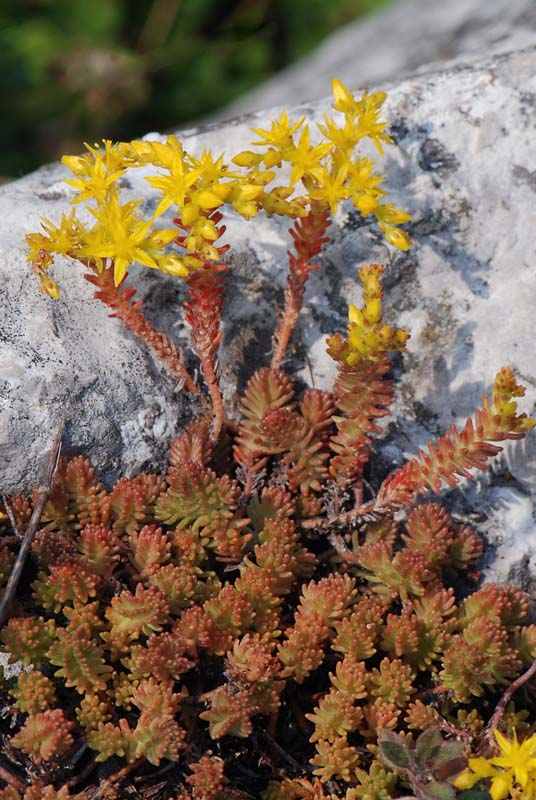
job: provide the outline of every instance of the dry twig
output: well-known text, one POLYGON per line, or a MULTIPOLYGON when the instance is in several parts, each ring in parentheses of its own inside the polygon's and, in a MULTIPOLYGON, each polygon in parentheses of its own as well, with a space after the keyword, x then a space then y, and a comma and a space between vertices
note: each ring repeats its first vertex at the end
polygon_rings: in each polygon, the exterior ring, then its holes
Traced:
POLYGON ((21 538, 21 535, 18 528, 13 511, 8 501, 6 496, 2 496, 2 503, 5 509, 9 519, 13 531, 16 537, 21 538))
POLYGON ((36 502, 20 548, 8 581, 0 601, 0 627, 4 623, 6 615, 17 589, 18 584, 45 506, 49 496, 59 460, 61 449, 61 441, 66 419, 62 416, 53 444, 43 480, 37 488, 36 502))
POLYGON ((505 709, 512 695, 536 674, 536 660, 535 658, 530 667, 508 686, 498 703, 483 733, 483 740, 490 744, 492 741, 493 731, 499 726, 505 709))

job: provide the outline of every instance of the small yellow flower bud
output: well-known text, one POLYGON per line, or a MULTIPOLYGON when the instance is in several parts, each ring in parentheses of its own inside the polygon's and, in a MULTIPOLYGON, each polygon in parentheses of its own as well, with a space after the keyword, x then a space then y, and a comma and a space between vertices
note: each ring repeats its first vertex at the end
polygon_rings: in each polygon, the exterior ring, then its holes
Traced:
POLYGON ((248 201, 255 199, 263 192, 263 187, 255 184, 244 184, 236 187, 233 193, 233 199, 239 202, 248 201))
POLYGON ((378 196, 362 194, 354 202, 354 203, 363 216, 367 216, 368 214, 373 213, 376 209, 378 205, 378 196))
POLYGON ((158 265, 160 270, 164 273, 183 278, 188 276, 188 270, 181 258, 175 255, 167 255, 159 260, 158 265))
POLYGON ((217 249, 212 245, 206 242, 202 242, 199 247, 199 251, 203 257, 207 261, 215 261, 219 260, 219 253, 217 249))
POLYGON ((191 255, 186 255, 181 258, 184 264, 188 270, 193 270, 198 269, 202 267, 204 263, 201 259, 191 255))
POLYGON ((471 770, 467 769, 460 774, 455 778, 454 784, 455 787, 460 790, 466 790, 472 788, 477 781, 479 780, 479 776, 474 773, 471 770))
POLYGON ((212 241, 216 240, 218 237, 218 233, 215 223, 204 217, 200 217, 194 225, 194 233, 202 237, 207 240, 212 241))
POLYGON ((365 316, 367 320, 371 325, 380 321, 382 314, 381 298, 375 297, 367 302, 365 310, 365 316))
POLYGON ((187 226, 194 224, 200 215, 200 211, 199 206, 194 203, 189 203, 183 207, 180 213, 182 223, 187 226))
POLYGON ((54 299, 59 299, 60 295, 59 288, 55 280, 45 275, 41 275, 40 280, 40 289, 42 293, 46 293, 49 296, 54 299))
POLYGON ((393 226, 385 226, 384 231, 385 237, 389 244, 404 251, 408 250, 411 243, 411 238, 407 233, 393 226))
POLYGON ((192 195, 192 198, 201 209, 210 209, 215 208, 222 204, 222 198, 212 190, 203 189, 196 192, 192 195))
POLYGON ((247 219, 251 218, 257 215, 258 211, 257 205, 253 202, 237 202, 233 204, 234 209, 242 216, 247 219))
POLYGON ((387 92, 378 91, 373 93, 368 96, 367 100, 377 108, 381 107, 385 101, 387 97, 387 92))
POLYGON ((275 166, 280 167, 282 160, 280 151, 271 148, 264 154, 264 163, 266 168, 269 169, 275 166))
POLYGON ((251 151, 242 151, 235 156, 231 161, 239 166, 250 168, 258 165, 262 159, 262 154, 255 153, 251 151))
POLYGON ((185 248, 192 252, 196 252, 198 248, 199 244, 199 237, 194 235, 190 235, 184 239, 184 244, 185 248))

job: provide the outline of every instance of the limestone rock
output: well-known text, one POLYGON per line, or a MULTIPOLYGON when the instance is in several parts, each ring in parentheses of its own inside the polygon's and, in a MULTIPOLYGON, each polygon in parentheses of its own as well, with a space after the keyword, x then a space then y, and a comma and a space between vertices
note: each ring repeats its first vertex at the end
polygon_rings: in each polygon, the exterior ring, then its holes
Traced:
POLYGON ((375 86, 417 73, 427 72, 489 56, 519 50, 536 44, 536 4, 531 0, 394 0, 387 7, 345 26, 323 41, 311 54, 283 70, 257 88, 239 98, 214 117, 221 120, 275 105, 293 105, 320 99, 325 95, 325 87, 334 75, 351 88, 375 86))
MULTIPOLYGON (((388 248, 375 228, 348 207, 341 210, 322 258, 322 269, 313 273, 290 362, 305 382, 328 387, 334 370, 325 353, 325 336, 344 327, 347 303, 360 300, 355 266, 372 261, 386 263, 386 303, 390 317, 411 331, 408 352, 397 369, 401 381, 395 421, 389 423, 389 447, 379 451, 377 462, 397 463, 455 422, 460 422, 476 408, 500 366, 510 363, 528 388, 525 408, 532 411, 536 397, 536 351, 533 332, 536 289, 533 219, 536 185, 536 49, 530 49, 465 67, 457 66, 393 84, 386 108, 397 145, 388 149, 384 167, 394 201, 414 214, 410 229, 416 245, 406 254, 388 248)), ((0 189, 0 259, 2 306, 0 329, 0 488, 5 493, 28 487, 39 475, 61 412, 68 415, 67 444, 72 451, 84 450, 108 480, 143 469, 159 467, 172 434, 192 409, 154 362, 92 296, 77 264, 59 263, 54 271, 64 294, 58 303, 42 296, 24 261, 23 234, 37 229, 41 214, 57 220, 70 198, 61 166, 50 166, 0 189)), ((286 223, 260 218, 250 223, 231 218, 228 233, 233 252, 221 364, 230 407, 254 366, 266 364, 273 322, 285 279, 286 223)), ((460 518, 475 510, 493 545, 488 552, 488 576, 530 583, 535 572, 534 486, 536 443, 535 435, 509 449, 492 474, 449 498, 460 518)), ((181 283, 143 268, 132 268, 130 280, 146 301, 149 318, 182 341, 186 334, 180 320, 181 283)), ((250 142, 249 127, 265 126, 270 115, 262 111, 246 120, 184 133, 187 149, 239 150, 250 142)), ((315 121, 328 109, 328 100, 293 110, 315 121)), ((130 195, 144 192, 148 203, 154 202, 141 177, 129 177, 130 195)))

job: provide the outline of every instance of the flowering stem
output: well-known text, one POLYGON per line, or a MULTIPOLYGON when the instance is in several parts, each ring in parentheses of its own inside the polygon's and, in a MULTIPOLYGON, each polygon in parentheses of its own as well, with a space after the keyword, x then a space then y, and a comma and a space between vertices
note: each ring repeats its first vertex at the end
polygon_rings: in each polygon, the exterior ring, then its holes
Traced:
POLYGON ((136 290, 130 288, 121 288, 121 284, 115 287, 114 278, 114 266, 112 262, 99 273, 89 272, 83 277, 98 288, 94 296, 115 311, 109 316, 120 318, 127 329, 143 340, 146 345, 151 348, 157 357, 162 361, 179 384, 193 394, 199 393, 199 389, 193 380, 185 366, 182 349, 177 347, 174 342, 154 327, 145 317, 140 308, 142 300, 131 302, 136 290))
POLYGON ((319 253, 323 245, 328 239, 325 234, 329 221, 329 208, 323 204, 312 202, 308 215, 297 220, 290 232, 294 242, 294 252, 288 250, 289 264, 289 273, 285 290, 285 306, 273 338, 273 351, 271 365, 271 369, 279 369, 284 358, 288 344, 302 308, 306 281, 311 270, 319 268, 317 264, 311 263, 311 259, 319 253))
POLYGON ((217 354, 222 335, 220 324, 223 301, 223 277, 228 267, 223 264, 207 264, 206 266, 191 273, 188 280, 190 302, 185 302, 186 312, 186 319, 192 330, 192 342, 200 361, 212 404, 213 416, 211 439, 213 443, 218 440, 225 420, 223 400, 218 378, 218 365, 217 354))

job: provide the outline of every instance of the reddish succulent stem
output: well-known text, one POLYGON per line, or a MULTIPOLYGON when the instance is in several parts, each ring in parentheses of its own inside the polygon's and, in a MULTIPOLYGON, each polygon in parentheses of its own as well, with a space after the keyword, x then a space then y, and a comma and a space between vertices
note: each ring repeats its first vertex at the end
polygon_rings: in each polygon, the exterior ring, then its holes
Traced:
POLYGON ((211 438, 213 442, 217 441, 221 432, 225 418, 223 401, 217 373, 217 354, 222 335, 220 327, 223 301, 223 274, 227 269, 226 265, 208 265, 191 273, 188 282, 190 302, 185 302, 186 319, 192 330, 192 343, 199 358, 212 403, 213 415, 211 438))
POLYGON ((94 296, 113 309, 114 313, 109 316, 121 318, 126 328, 142 339, 145 343, 166 366, 175 379, 191 393, 195 394, 199 393, 199 389, 193 380, 185 366, 182 349, 177 347, 173 341, 155 328, 145 317, 140 308, 142 300, 131 302, 136 290, 132 288, 121 288, 121 284, 116 287, 114 281, 113 262, 99 273, 91 272, 83 276, 97 288, 94 296))
MULTIPOLYGON (((201 250, 193 252, 191 236, 195 226, 185 225, 179 216, 173 222, 184 232, 175 238, 175 243, 189 251, 191 255, 205 262, 203 266, 191 272, 187 280, 190 300, 184 303, 186 310, 186 319, 192 330, 192 343, 200 361, 212 404, 213 417, 210 440, 213 445, 218 439, 225 421, 224 405, 218 378, 218 365, 217 354, 222 335, 221 330, 221 315, 223 303, 223 281, 227 266, 216 261, 229 249, 229 245, 216 246, 215 241, 221 237, 225 231, 225 226, 221 225, 217 230, 217 236, 212 245, 212 253, 207 260, 206 251, 201 250)), ((207 220, 217 226, 223 217, 220 211, 216 210, 207 215, 207 220)))
POLYGON ((305 287, 310 271, 319 267, 311 261, 319 253, 323 245, 328 239, 325 234, 329 221, 329 209, 321 204, 312 202, 308 215, 297 220, 290 232, 294 242, 294 252, 288 250, 289 264, 289 273, 285 290, 285 306, 273 338, 273 351, 271 369, 278 369, 284 359, 288 344, 302 308, 305 287))

